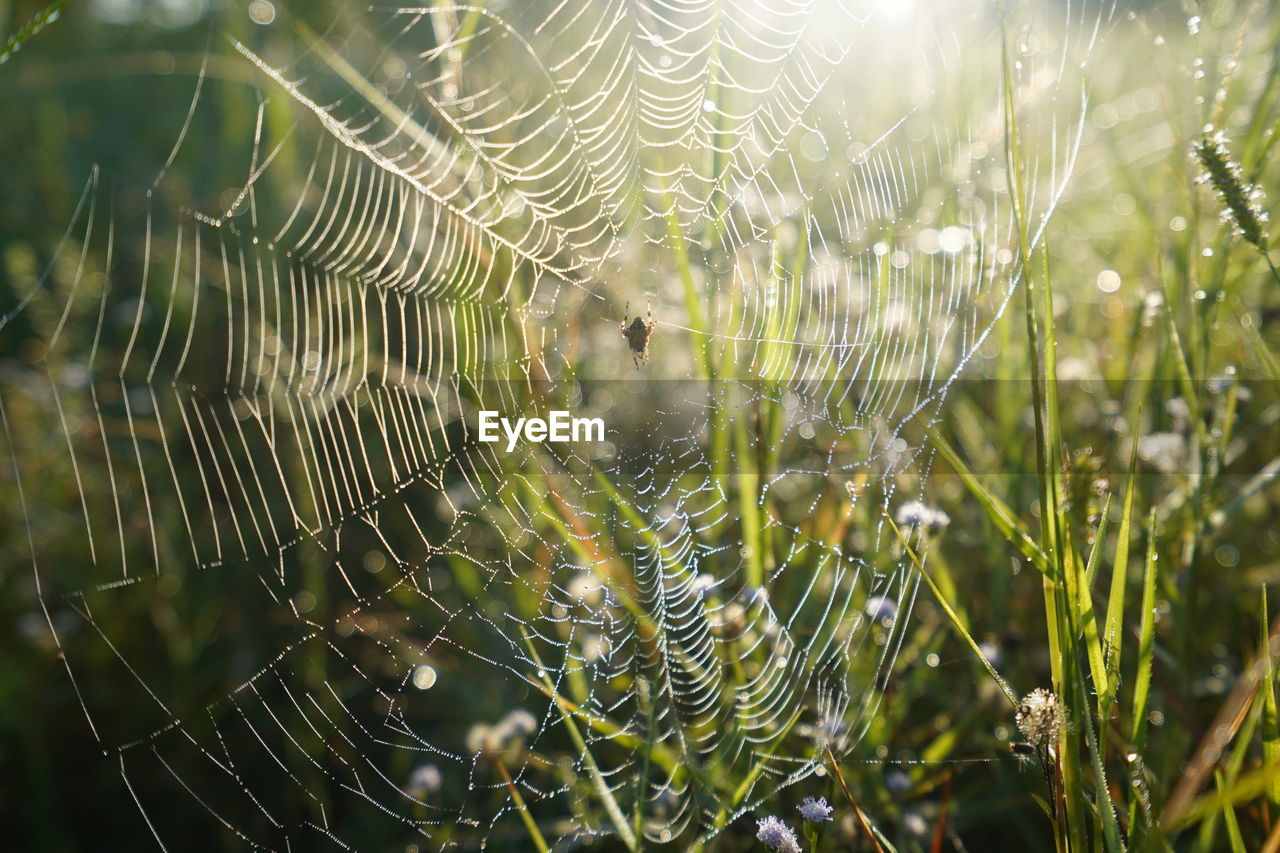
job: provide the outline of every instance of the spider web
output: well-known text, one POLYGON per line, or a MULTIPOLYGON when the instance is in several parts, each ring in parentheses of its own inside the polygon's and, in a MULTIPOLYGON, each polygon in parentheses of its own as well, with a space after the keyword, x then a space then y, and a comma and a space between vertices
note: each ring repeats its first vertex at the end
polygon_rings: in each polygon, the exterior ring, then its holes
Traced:
MULTIPOLYGON (((94 171, 54 260, 3 324, 40 314, 38 381, 5 379, 3 422, 42 602, 69 602, 76 628, 51 623, 90 726, 161 847, 192 820, 252 847, 516 844, 706 842, 857 745, 872 722, 907 627, 917 579, 884 520, 923 488, 930 456, 922 433, 1018 286, 1017 234, 1002 173, 1000 26, 994 9, 957 6, 932 19, 909 6, 822 2, 618 2, 381 8, 317 34, 281 7, 269 28, 215 41, 195 82, 186 119, 150 185, 114 185, 94 171), (504 447, 476 440, 479 410, 528 415, 557 407, 606 419, 606 442, 504 447), (655 323, 646 370, 636 371, 617 322, 651 304, 655 323), (248 124, 238 147, 217 149, 231 104, 248 124), (63 448, 53 468, 34 468, 28 450, 53 443, 63 448), (75 505, 51 497, 50 484, 75 482, 75 505)), ((1073 75, 1108 14, 1050 3, 1009 26, 1018 57, 1012 70, 1024 133, 1051 140, 1030 163, 1028 222, 1036 240, 1069 176, 1084 104, 1073 75)))

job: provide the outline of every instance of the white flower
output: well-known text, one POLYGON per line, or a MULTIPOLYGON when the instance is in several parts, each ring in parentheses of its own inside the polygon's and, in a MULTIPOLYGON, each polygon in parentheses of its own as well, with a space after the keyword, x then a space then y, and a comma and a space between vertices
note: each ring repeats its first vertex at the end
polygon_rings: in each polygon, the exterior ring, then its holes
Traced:
POLYGON ((439 790, 442 784, 442 774, 435 764, 426 764, 416 767, 411 773, 408 786, 409 792, 420 799, 429 793, 439 790))
POLYGON ((803 818, 808 821, 815 822, 831 821, 834 810, 827 802, 825 797, 814 798, 810 796, 805 798, 798 807, 803 818))
POLYGON ((1137 450, 1139 458, 1151 464, 1161 473, 1172 474, 1181 470, 1187 461, 1187 445, 1184 436, 1174 432, 1154 432, 1139 438, 1137 450))
POLYGON ((537 730, 537 719, 530 713, 523 709, 516 709, 508 714, 499 725, 514 736, 527 736, 537 730))
POLYGON ((466 735, 465 742, 468 751, 475 753, 485 751, 490 743, 491 726, 483 723, 475 723, 468 731, 466 735))
POLYGON ((891 793, 903 793, 907 791, 912 787, 912 782, 908 774, 901 770, 896 768, 888 771, 885 776, 885 788, 891 793))
POLYGON ((524 709, 516 709, 507 714, 502 720, 492 726, 481 723, 474 724, 466 735, 466 744, 469 751, 484 754, 496 754, 521 747, 527 737, 537 731, 538 723, 535 717, 524 709))
POLYGON ((776 853, 800 853, 801 849, 795 832, 776 816, 770 815, 758 821, 757 839, 776 853))
POLYGON ((1184 398, 1180 397, 1175 397, 1165 402, 1165 410, 1178 422, 1186 422, 1190 417, 1191 413, 1190 406, 1184 398))
POLYGON ((816 722, 811 724, 804 724, 798 728, 798 732, 807 738, 811 738, 821 750, 830 746, 838 752, 844 742, 849 726, 839 715, 831 710, 822 714, 816 722))
POLYGON ((918 500, 913 500, 900 505, 895 515, 895 520, 899 527, 916 527, 926 530, 945 527, 950 524, 950 518, 948 514, 941 510, 929 506, 918 500))
POLYGON ((869 618, 888 627, 896 620, 898 613, 898 606, 896 602, 885 596, 876 595, 868 598, 864 606, 864 611, 869 618))

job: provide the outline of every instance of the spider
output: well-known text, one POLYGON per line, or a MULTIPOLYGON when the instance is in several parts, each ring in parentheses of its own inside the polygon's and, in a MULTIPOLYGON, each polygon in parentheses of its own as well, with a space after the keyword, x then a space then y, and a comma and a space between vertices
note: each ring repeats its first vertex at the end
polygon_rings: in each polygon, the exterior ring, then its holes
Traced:
MULTIPOLYGON (((647 311, 647 320, 638 315, 628 324, 625 314, 623 320, 620 324, 620 332, 627 340, 637 369, 648 362, 649 354, 649 341, 657 325, 650 307, 647 311)), ((627 308, 629 314, 629 302, 627 308)))

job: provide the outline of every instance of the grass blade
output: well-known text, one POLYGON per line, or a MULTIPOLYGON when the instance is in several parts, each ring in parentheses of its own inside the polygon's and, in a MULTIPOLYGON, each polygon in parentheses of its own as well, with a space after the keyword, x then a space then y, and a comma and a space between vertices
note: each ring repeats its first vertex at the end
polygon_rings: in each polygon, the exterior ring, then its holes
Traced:
POLYGON ((7 62, 21 47, 24 42, 36 35, 59 18, 62 10, 67 4, 68 0, 56 0, 36 15, 25 25, 11 36, 0 50, 0 64, 7 62))
POLYGON ((549 853, 549 848, 536 823, 526 805, 523 798, 503 762, 498 761, 497 766, 515 806, 528 832, 536 850, 540 853, 549 853))
POLYGON ((886 515, 885 519, 903 547, 908 558, 927 583, 939 605, 951 621, 957 633, 967 644, 1014 707, 1018 707, 1018 698, 1012 688, 998 672, 981 650, 978 644, 966 627, 965 623, 951 604, 947 597, 924 567, 917 555, 892 519, 886 515))
POLYGON ((1212 813, 1216 813, 1226 806, 1235 806, 1246 803, 1264 794, 1268 785, 1280 775, 1280 766, 1268 766, 1260 768, 1242 776, 1238 782, 1201 797, 1195 801, 1174 820, 1164 827, 1166 832, 1176 832, 1199 823, 1212 813))
POLYGON ((1137 489, 1136 472, 1137 453, 1135 437, 1131 454, 1129 471, 1113 563, 1103 641, 1110 688, 1101 707, 1100 719, 1108 721, 1118 686, 1121 655, 1123 618, 1126 596, 1128 563, 1134 495, 1137 489))
MULTIPOLYGON (((1262 693, 1262 747, 1264 767, 1271 769, 1280 767, 1280 722, 1277 717, 1276 680, 1275 667, 1271 650, 1271 639, 1269 633, 1269 618, 1266 588, 1264 585, 1261 596, 1260 642, 1259 653, 1264 663, 1260 685, 1262 693)), ((1272 777, 1268 783, 1266 791, 1267 798, 1273 809, 1280 809, 1280 777, 1272 777)))
POLYGON ((1046 556, 1039 546, 1023 527, 1007 504, 983 485, 957 452, 936 430, 930 430, 932 444, 960 477, 964 484, 979 502, 988 517, 1001 533, 1013 543, 1028 561, 1042 572, 1046 571, 1046 556))
POLYGON ((1155 510, 1151 511, 1148 524, 1148 544, 1144 568, 1144 575, 1142 595, 1138 667, 1135 682, 1133 698, 1131 740, 1133 745, 1140 753, 1145 747, 1147 717, 1154 651, 1156 573, 1156 527, 1155 510))
MULTIPOLYGON (((1155 604, 1157 569, 1155 509, 1151 510, 1148 523, 1148 539, 1143 578, 1137 673, 1135 679, 1132 708, 1131 735, 1130 740, 1132 751, 1138 755, 1145 755, 1149 702, 1155 639, 1155 604)), ((1129 821, 1132 845, 1137 825, 1137 801, 1130 802, 1129 821)))
MULTIPOLYGON (((604 807, 615 827, 621 840, 629 851, 638 850, 636 836, 602 774, 575 723, 573 717, 558 701, 554 704, 594 785, 604 807)), ((522 629, 522 636, 527 648, 539 669, 545 673, 545 668, 530 638, 522 629)), ((548 691, 555 695, 555 688, 549 677, 543 674, 541 679, 548 691)))
MULTIPOLYGON (((1228 839, 1232 853, 1247 853, 1232 803, 1224 798, 1221 805, 1223 819, 1227 829, 1228 839)), ((1217 770, 1215 778, 1220 797, 1226 787, 1222 772, 1217 770)))

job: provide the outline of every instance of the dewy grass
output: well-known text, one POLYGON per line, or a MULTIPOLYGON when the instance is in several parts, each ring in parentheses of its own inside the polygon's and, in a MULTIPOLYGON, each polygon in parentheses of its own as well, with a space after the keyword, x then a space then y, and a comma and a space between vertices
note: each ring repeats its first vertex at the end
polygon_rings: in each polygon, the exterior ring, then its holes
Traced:
POLYGON ((17 51, 21 49, 24 43, 58 20, 69 0, 56 0, 34 16, 22 27, 11 35, 0 49, 0 64, 8 62, 17 51))
MULTIPOLYGON (((317 272, 326 244, 282 270, 333 290, 362 255, 397 249, 376 227, 414 192, 373 193, 394 178, 377 157, 418 179, 431 170, 380 138, 353 166, 341 160, 366 122, 380 121, 463 164, 430 186, 479 227, 532 187, 539 225, 492 229, 528 253, 520 235, 562 238, 526 277, 505 254, 468 249, 449 268, 510 279, 499 298, 445 284, 424 314, 433 348, 466 348, 456 372, 510 345, 516 370, 550 400, 561 368, 581 401, 634 394, 665 416, 663 363, 687 374, 707 417, 672 444, 639 444, 638 473, 538 447, 518 459, 472 450, 461 421, 480 394, 464 382, 439 429, 423 429, 436 391, 397 364, 413 359, 412 325, 361 351, 378 318, 419 295, 405 287, 358 311, 395 265, 380 258, 355 289, 303 318, 337 339, 335 360, 359 374, 403 377, 384 397, 266 391, 174 376, 178 409, 207 444, 230 446, 228 464, 188 470, 194 480, 270 487, 272 461, 311 499, 250 518, 262 538, 293 515, 333 517, 275 550, 260 573, 233 554, 183 578, 189 597, 140 575, 47 602, 80 629, 62 638, 111 637, 111 654, 68 650, 80 673, 145 659, 147 686, 202 703, 212 735, 181 721, 143 741, 103 739, 136 779, 175 742, 236 759, 236 784, 206 800, 229 844, 290 832, 234 805, 239 794, 360 847, 705 849, 930 850, 1261 850, 1280 837, 1280 757, 1272 628, 1262 585, 1275 581, 1280 412, 1258 375, 1277 380, 1277 294, 1255 260, 1269 249, 1258 186, 1274 187, 1278 23, 1224 8, 1176 50, 1145 18, 1096 20, 1110 41, 1090 62, 1078 150, 1035 121, 1063 92, 1044 93, 1047 21, 1008 20, 979 80, 948 60, 936 92, 965 119, 929 137, 928 104, 912 105, 898 136, 862 138, 865 115, 904 112, 890 84, 865 87, 834 116, 851 133, 825 160, 808 124, 772 149, 736 131, 747 88, 723 84, 736 51, 714 34, 693 130, 710 142, 686 162, 667 144, 647 186, 662 211, 606 277, 555 274, 595 230, 555 204, 608 196, 597 182, 630 166, 603 126, 526 162, 512 141, 568 138, 511 122, 485 95, 528 83, 530 122, 572 100, 564 134, 628 99, 602 96, 569 57, 548 71, 552 97, 536 102, 536 74, 477 93, 443 88, 502 54, 508 20, 492 8, 435 6, 392 16, 413 38, 362 64, 354 38, 328 45, 303 25, 287 28, 332 77, 312 104, 351 139, 309 163, 321 178, 297 209, 334 235, 347 215, 365 237, 317 272), (901 389, 890 368, 934 363, 949 346, 963 351, 969 374, 939 381, 947 403, 892 422, 877 402, 901 389), (482 761, 448 741, 462 717, 500 718, 516 706, 542 721, 525 743, 482 761), (655 298, 653 364, 637 372, 618 338, 614 307, 655 298), (305 619, 269 609, 237 623, 221 591, 235 583, 307 603, 305 619), (1178 85, 1201 56, 1208 72, 1239 61, 1220 104, 1197 111, 1178 85), (768 181, 788 170, 834 182, 857 164, 850 193, 790 200, 768 181), (749 179, 738 197, 718 186, 706 231, 688 223, 692 184, 718 182, 726 164, 749 179), (204 654, 237 677, 226 685, 159 670, 157 643, 172 661, 204 654), (1185 155, 1191 146, 1238 238, 1202 216, 1185 155), (308 457, 285 458, 290 429, 263 414, 304 402, 327 416, 294 433, 308 457), (604 151, 617 160, 546 186, 537 182, 567 158, 604 151), (403 805, 397 789, 425 752, 441 781, 403 805), (1098 458, 1096 508, 1071 489, 1070 459, 1098 458), (1153 434, 1184 450, 1186 465, 1157 469, 1138 449, 1153 434), (841 232, 839 216, 871 217, 913 193, 923 200, 883 223, 841 232), (258 430, 271 437, 267 465, 230 454, 258 430), (858 398, 814 394, 854 374, 875 379, 858 398), (487 162, 503 166, 486 205, 470 201, 487 162), (1239 169, 1223 135, 1201 133, 1209 109, 1219 125, 1237 127, 1239 169), (917 156, 959 135, 963 157, 938 164, 917 156), (424 692, 401 675, 428 660, 440 677, 424 692), (720 388, 738 378, 762 383, 742 407, 720 388), (466 313, 474 300, 517 306, 493 321, 466 313), (617 360, 627 371, 624 392, 591 374, 617 360), (822 797, 835 820, 791 832, 822 797), (929 532, 918 501, 944 508, 952 523, 929 532), (895 335, 895 324, 944 327, 956 336, 895 335), (387 464, 406 477, 374 483, 395 446, 416 450, 387 464), (273 635, 281 623, 302 628, 305 648, 273 635), (277 753, 289 776, 262 798, 277 753), (896 288, 919 279, 937 302, 896 288), (745 139, 762 160, 735 158, 745 139), (1060 171, 1080 177, 1057 195, 1060 171), (840 287, 866 281, 859 301, 840 287)), ((65 344, 36 358, 28 341, 0 341, 5 445, 29 492, 32 546, 13 574, 55 564, 59 584, 93 562, 61 540, 86 493, 125 504, 157 484, 102 472, 157 452, 132 388, 87 380, 105 404, 75 408, 76 333, 102 331, 100 357, 109 365, 119 324, 144 352, 153 325, 210 353, 188 300, 128 302, 128 275, 64 279, 61 259, 47 293, 33 288, 32 336, 67 312, 65 344), (45 403, 68 409, 49 443, 36 416, 45 403), (61 446, 88 437, 113 442, 69 458, 61 446), (29 362, 54 381, 25 388, 29 362)), ((227 348, 250 350, 260 330, 275 360, 289 357, 274 302, 242 331, 238 298, 275 285, 234 238, 268 207, 270 133, 252 131, 256 207, 205 238, 228 281, 199 310, 227 303, 227 348)), ((113 817, 42 780, 73 720, 25 723, 32 809, 55 834, 74 810, 101 836, 113 817)), ((25 286, 35 259, 15 226, 1 236, 4 280, 25 286)), ((289 114, 307 73, 263 78, 267 117, 289 114)), ((648 38, 636 49, 653 75, 700 30, 719 26, 711 16, 679 39, 648 38)), ((174 507, 156 500, 157 557, 190 550, 174 507)), ((45 116, 35 134, 46 162, 67 163, 76 137, 45 116)), ((288 55, 270 29, 219 18, 264 57, 288 55)), ((15 708, 47 678, 33 665, 0 693, 15 708)), ((232 118, 241 110, 212 74, 201 97, 232 118)), ((231 526, 244 506, 210 499, 210 515, 231 526)), ((461 246, 466 227, 441 223, 438 238, 461 246)), ((618 35, 603 24, 583 45, 618 35)), ((787 122, 784 99, 763 112, 787 122)), ((610 81, 632 79, 610 60, 610 81)))

